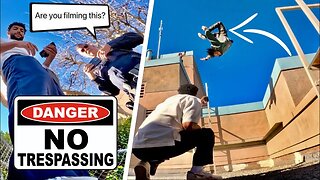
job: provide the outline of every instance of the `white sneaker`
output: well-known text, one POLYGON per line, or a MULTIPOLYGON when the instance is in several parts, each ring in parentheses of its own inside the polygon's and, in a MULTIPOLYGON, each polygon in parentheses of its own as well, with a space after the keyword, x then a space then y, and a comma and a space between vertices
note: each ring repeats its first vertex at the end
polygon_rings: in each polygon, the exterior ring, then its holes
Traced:
POLYGON ((205 31, 208 29, 206 26, 202 26, 201 28, 204 32, 205 31))
POLYGON ((198 37, 202 39, 203 40, 207 39, 206 38, 203 34, 199 33, 198 32, 198 37))
POLYGON ((187 174, 187 180, 222 180, 222 177, 220 176, 209 173, 202 171, 198 173, 194 173, 190 171, 188 171, 187 174))

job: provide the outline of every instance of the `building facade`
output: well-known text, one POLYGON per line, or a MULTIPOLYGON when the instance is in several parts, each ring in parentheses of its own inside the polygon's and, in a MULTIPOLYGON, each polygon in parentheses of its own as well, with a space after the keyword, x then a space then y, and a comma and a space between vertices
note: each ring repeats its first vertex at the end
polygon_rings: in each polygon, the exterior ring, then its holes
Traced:
MULTIPOLYGON (((289 164, 296 164, 305 161, 314 161, 315 154, 319 154, 320 125, 319 122, 319 98, 316 91, 312 86, 308 77, 300 62, 298 57, 290 57, 286 58, 280 58, 276 60, 265 95, 261 101, 257 102, 220 107, 212 107, 203 109, 201 126, 212 128, 215 133, 214 165, 208 167, 212 172, 215 168, 217 173, 277 166, 289 164)), ((140 103, 137 119, 136 130, 145 118, 156 106, 167 98, 177 93, 177 89, 181 84, 192 83, 198 86, 200 90, 199 96, 206 95, 191 51, 182 56, 177 53, 173 54, 163 55, 158 59, 154 59, 146 62, 144 73, 142 90, 140 96, 140 103)), ((172 159, 161 164, 158 171, 166 173, 180 170, 184 172, 191 166, 193 152, 191 151, 172 159)), ((305 55, 309 62, 319 62, 319 53, 305 55)), ((319 81, 319 66, 317 65, 312 67, 314 81, 319 81)), ((136 158, 132 156, 131 169, 138 162, 136 158)))

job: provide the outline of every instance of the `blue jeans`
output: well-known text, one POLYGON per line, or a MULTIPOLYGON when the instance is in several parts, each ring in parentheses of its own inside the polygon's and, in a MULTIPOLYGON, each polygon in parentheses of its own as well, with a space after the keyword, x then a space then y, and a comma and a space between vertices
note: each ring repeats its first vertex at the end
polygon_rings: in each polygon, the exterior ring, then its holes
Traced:
MULTIPOLYGON (((9 130, 10 135, 12 143, 14 143, 14 99, 18 96, 34 95, 35 96, 48 95, 52 96, 57 95, 64 95, 63 91, 61 90, 59 86, 49 74, 35 58, 30 56, 14 55, 6 60, 3 65, 2 69, 3 75, 7 82, 7 94, 9 114, 8 118, 9 130)), ((40 180, 57 177, 58 176, 87 176, 89 175, 87 171, 79 170, 80 171, 68 170, 19 170, 14 167, 14 158, 12 153, 10 158, 8 180, 40 180)))

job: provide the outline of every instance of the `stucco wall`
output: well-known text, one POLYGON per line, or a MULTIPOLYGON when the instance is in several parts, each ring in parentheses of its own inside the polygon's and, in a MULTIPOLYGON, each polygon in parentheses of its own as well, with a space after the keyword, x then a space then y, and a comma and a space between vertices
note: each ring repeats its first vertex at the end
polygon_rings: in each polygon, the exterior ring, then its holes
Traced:
POLYGON ((270 140, 267 143, 268 152, 271 158, 274 158, 299 151, 319 145, 319 130, 320 132, 319 123, 319 98, 317 98, 316 94, 303 68, 299 68, 283 71, 282 71, 274 89, 275 94, 274 98, 277 100, 270 99, 265 110, 267 115, 270 126, 271 126, 276 122, 282 122, 284 128, 270 140))
MULTIPOLYGON (((277 134, 277 135, 267 142, 267 147, 271 158, 273 158, 281 156, 298 151, 304 150, 304 149, 319 145, 319 126, 320 128, 319 119, 319 99, 307 97, 307 101, 311 102, 310 106, 306 103, 306 105, 295 118, 286 125, 282 131, 277 134)), ((315 93, 311 91, 313 97, 315 97, 315 93)))
POLYGON ((285 78, 289 91, 295 106, 297 106, 300 102, 305 96, 312 87, 312 86, 303 68, 298 68, 300 69, 295 69, 283 71, 282 73, 285 78))
MULTIPOLYGON (((237 113, 223 113, 215 112, 218 116, 207 117, 203 119, 204 127, 211 127, 215 133, 216 141, 215 148, 215 164, 223 168, 238 164, 245 164, 267 160, 270 158, 280 158, 283 156, 315 147, 319 145, 319 133, 320 129, 319 116, 319 100, 303 68, 295 67, 284 69, 293 62, 291 56, 288 61, 281 60, 279 65, 275 66, 277 73, 272 74, 269 86, 270 99, 267 92, 261 103, 266 105, 262 105, 257 108, 260 103, 253 103, 252 106, 237 106, 237 113), (275 124, 283 123, 275 131, 271 131, 275 124), (256 107, 250 111, 248 109, 256 107), (270 135, 267 139, 265 135, 270 135)), ((146 95, 140 99, 140 103, 147 109, 153 109, 160 103, 168 97, 177 93, 176 90, 182 82, 186 81, 184 74, 179 64, 163 66, 159 66, 157 70, 150 68, 145 69, 144 80, 148 83, 146 86, 146 95), (167 82, 162 78, 168 78, 172 79, 172 83, 167 82), (159 89, 165 89, 161 92, 157 91, 159 89), (157 86, 149 89, 148 86, 157 86), (153 83, 149 84, 150 80, 153 83), (179 75, 177 78, 177 71, 179 75)), ((192 156, 192 152, 188 152, 183 155, 172 159, 163 163, 160 167, 172 168, 189 167, 191 162, 192 156)), ((192 56, 183 57, 185 68, 191 82, 198 83, 202 83, 200 78, 197 74, 197 69, 193 62, 192 56)), ((234 109, 234 105, 229 107, 234 109)), ((223 108, 228 109, 228 107, 223 108)))
POLYGON ((293 110, 295 106, 289 91, 289 89, 287 85, 286 80, 283 75, 281 73, 277 82, 271 97, 265 109, 267 117, 270 127, 272 127, 275 123, 279 122, 283 122, 285 124, 293 118, 292 111, 293 110))
POLYGON ((205 95, 205 90, 202 84, 203 82, 201 80, 200 73, 199 75, 198 69, 194 60, 193 56, 184 56, 182 57, 183 61, 183 64, 187 73, 192 84, 197 85, 195 86, 199 87, 198 96, 201 97, 205 95))
POLYGON ((147 67, 145 68, 144 73, 143 82, 146 82, 146 86, 145 91, 146 93, 159 92, 175 90, 177 90, 179 86, 180 80, 178 75, 176 74, 179 72, 180 66, 179 64, 170 64, 170 65, 151 67, 147 67))
POLYGON ((231 144, 237 143, 241 143, 253 141, 260 140, 265 136, 269 129, 269 126, 265 112, 262 110, 258 111, 234 114, 219 116, 211 117, 210 119, 211 123, 209 123, 209 118, 205 118, 205 127, 211 127, 215 133, 216 139, 216 145, 231 144))

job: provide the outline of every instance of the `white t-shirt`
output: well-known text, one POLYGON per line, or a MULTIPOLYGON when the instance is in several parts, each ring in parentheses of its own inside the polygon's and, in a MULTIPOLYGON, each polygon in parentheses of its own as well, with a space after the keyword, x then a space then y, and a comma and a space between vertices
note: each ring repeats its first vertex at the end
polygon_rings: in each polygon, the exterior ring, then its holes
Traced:
MULTIPOLYGON (((7 60, 10 56, 18 54, 27 56, 31 56, 25 48, 14 47, 14 48, 8 50, 2 53, 1 54, 1 61, 0 68, 2 68, 2 66, 5 60, 7 60)), ((8 42, 17 41, 15 40, 9 39, 5 39, 1 38, 1 41, 4 42, 8 42)))
POLYGON ((200 99, 194 96, 183 94, 178 94, 170 97, 156 107, 156 108, 145 120, 140 127, 135 137, 134 136, 133 148, 163 147, 164 146, 174 146, 176 141, 181 141, 181 138, 179 132, 183 130, 182 123, 187 122, 191 122, 198 123, 201 117, 201 108, 200 99))

